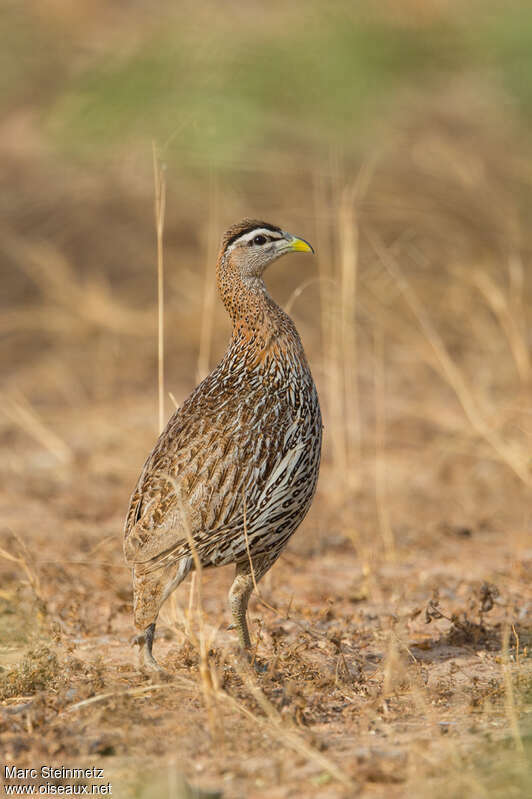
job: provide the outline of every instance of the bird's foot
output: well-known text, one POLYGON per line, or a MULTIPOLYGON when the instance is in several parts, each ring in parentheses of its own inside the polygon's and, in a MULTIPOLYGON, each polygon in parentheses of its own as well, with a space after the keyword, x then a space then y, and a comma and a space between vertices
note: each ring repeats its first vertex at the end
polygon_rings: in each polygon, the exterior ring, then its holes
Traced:
POLYGON ((227 628, 227 630, 235 630, 238 632, 239 642, 238 654, 240 659, 253 668, 256 673, 264 673, 268 671, 268 665, 257 658, 256 651, 256 646, 252 647, 247 625, 232 623, 227 628))
POLYGON ((156 673, 162 676, 166 674, 165 670, 161 667, 152 654, 152 649, 154 630, 148 627, 146 631, 135 636, 132 641, 132 645, 139 645, 139 653, 138 657, 139 667, 142 671, 154 674, 156 673))
POLYGON ((142 671, 148 672, 154 674, 156 673, 160 675, 166 674, 165 670, 159 664, 154 657, 152 653, 148 652, 146 647, 142 646, 139 652, 139 666, 142 671))

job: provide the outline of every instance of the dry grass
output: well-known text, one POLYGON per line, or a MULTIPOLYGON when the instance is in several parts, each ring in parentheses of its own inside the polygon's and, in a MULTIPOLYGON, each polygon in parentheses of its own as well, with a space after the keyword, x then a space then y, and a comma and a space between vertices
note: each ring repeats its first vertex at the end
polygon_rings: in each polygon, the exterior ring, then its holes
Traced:
MULTIPOLYGON (((5 759, 25 768, 41 762, 103 767, 116 796, 331 797, 518 797, 530 786, 532 711, 532 552, 530 530, 530 315, 532 288, 527 270, 532 244, 527 222, 531 191, 527 149, 518 130, 503 124, 490 95, 477 121, 468 88, 454 87, 432 101, 412 101, 386 138, 377 137, 360 160, 333 154, 326 164, 301 157, 297 171, 272 180, 269 163, 242 167, 244 178, 182 184, 154 150, 156 236, 150 214, 154 176, 117 172, 92 177, 90 219, 71 206, 86 175, 73 165, 55 189, 48 177, 51 156, 23 148, 11 184, 13 209, 3 227, 0 242, 10 299, 0 319, 3 384, 0 409, 2 526, 0 530, 0 732, 5 759), (170 677, 152 682, 135 667, 130 576, 122 560, 121 532, 129 491, 162 423, 165 392, 177 406, 222 353, 229 327, 214 293, 214 261, 220 228, 242 216, 257 213, 309 238, 318 250, 317 263, 294 256, 273 267, 268 277, 272 294, 290 310, 301 332, 322 400, 326 439, 319 489, 311 514, 251 601, 250 619, 259 671, 243 662, 235 646, 226 599, 232 573, 197 570, 164 607, 156 651, 170 677)), ((12 152, 0 131, 0 160, 10 165, 12 152)))

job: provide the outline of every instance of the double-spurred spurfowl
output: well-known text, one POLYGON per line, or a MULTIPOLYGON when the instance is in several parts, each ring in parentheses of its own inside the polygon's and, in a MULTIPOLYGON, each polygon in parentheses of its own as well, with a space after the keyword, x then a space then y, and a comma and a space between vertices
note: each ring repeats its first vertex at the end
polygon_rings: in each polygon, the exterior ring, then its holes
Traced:
POLYGON ((233 323, 232 337, 223 359, 171 417, 144 466, 132 496, 125 526, 124 553, 133 571, 135 625, 143 632, 136 638, 141 647, 141 661, 146 668, 159 668, 151 653, 156 621, 162 603, 199 561, 204 568, 234 563, 237 569, 229 594, 233 623, 243 648, 251 647, 245 611, 254 585, 271 567, 309 509, 315 491, 320 463, 322 423, 317 392, 294 322, 269 296, 263 281, 264 268, 286 253, 314 251, 306 241, 265 222, 247 219, 231 227, 224 236, 217 264, 218 291, 233 323))

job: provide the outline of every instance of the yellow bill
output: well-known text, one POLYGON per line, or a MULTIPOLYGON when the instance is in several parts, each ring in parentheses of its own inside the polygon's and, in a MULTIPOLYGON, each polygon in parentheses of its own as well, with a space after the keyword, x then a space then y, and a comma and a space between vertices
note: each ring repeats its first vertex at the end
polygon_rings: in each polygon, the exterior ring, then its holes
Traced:
POLYGON ((289 249, 293 251, 300 252, 309 252, 314 253, 313 247, 305 240, 296 236, 292 236, 291 240, 289 242, 289 249))

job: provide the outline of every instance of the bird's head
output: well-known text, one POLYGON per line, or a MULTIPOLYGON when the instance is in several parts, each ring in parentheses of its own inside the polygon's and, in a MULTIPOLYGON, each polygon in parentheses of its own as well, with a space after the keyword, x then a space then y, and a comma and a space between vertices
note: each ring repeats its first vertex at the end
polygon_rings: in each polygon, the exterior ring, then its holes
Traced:
POLYGON ((228 229, 223 238, 220 259, 231 266, 231 271, 236 271, 242 280, 257 278, 261 278, 266 267, 278 258, 287 253, 294 252, 315 252, 307 241, 291 234, 274 225, 258 220, 246 219, 228 229))

